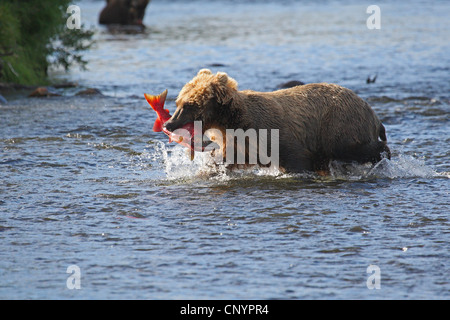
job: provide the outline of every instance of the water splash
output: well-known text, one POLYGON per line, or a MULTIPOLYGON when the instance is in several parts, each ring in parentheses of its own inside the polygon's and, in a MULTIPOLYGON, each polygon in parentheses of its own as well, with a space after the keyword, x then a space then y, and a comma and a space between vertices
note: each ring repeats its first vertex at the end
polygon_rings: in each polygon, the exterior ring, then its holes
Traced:
POLYGON ((446 173, 439 173, 430 167, 426 165, 424 160, 421 160, 405 154, 399 154, 398 156, 391 159, 383 159, 374 166, 371 164, 344 164, 337 162, 331 162, 330 169, 331 176, 337 179, 344 179, 355 180, 377 178, 399 179, 400 178, 432 178, 442 176, 446 176, 446 173))
MULTIPOLYGON (((245 179, 253 177, 271 177, 278 179, 297 177, 309 179, 319 177, 315 174, 297 174, 285 173, 277 169, 271 168, 266 168, 255 166, 248 169, 241 169, 230 171, 226 169, 225 165, 217 165, 209 153, 196 152, 193 160, 190 159, 189 150, 178 145, 174 146, 169 146, 162 142, 158 141, 154 144, 153 150, 148 154, 147 159, 153 161, 153 167, 161 168, 164 172, 166 180, 183 180, 195 178, 201 178, 222 181, 245 179)), ((401 153, 391 159, 384 159, 375 165, 369 164, 351 164, 334 161, 330 163, 330 176, 326 179, 348 180, 353 181, 358 180, 382 178, 392 179, 411 178, 426 178, 445 177, 450 178, 450 172, 438 172, 426 164, 424 160, 418 159, 412 156, 401 153)))
POLYGON ((178 145, 171 146, 157 140, 153 146, 151 151, 146 152, 145 159, 139 159, 142 161, 150 161, 153 165, 163 170, 167 180, 184 180, 194 178, 202 178, 219 181, 226 181, 251 177, 252 176, 268 176, 277 177, 283 174, 280 170, 272 168, 262 168, 257 166, 247 169, 240 169, 229 171, 224 164, 216 164, 209 152, 195 152, 195 156, 192 161, 190 157, 190 150, 178 145))
POLYGON ((215 174, 219 173, 221 168, 212 164, 212 159, 208 153, 195 152, 195 157, 191 161, 190 150, 178 145, 174 146, 169 146, 162 142, 158 142, 155 143, 151 157, 152 160, 158 162, 161 168, 163 169, 167 179, 172 180, 185 179, 195 177, 200 177, 206 175, 215 174))

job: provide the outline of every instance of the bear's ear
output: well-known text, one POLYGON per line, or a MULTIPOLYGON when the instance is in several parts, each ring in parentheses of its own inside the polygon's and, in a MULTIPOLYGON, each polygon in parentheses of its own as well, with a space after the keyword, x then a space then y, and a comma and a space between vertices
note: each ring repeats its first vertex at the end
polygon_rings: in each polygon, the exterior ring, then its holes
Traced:
POLYGON ((221 72, 218 72, 215 77, 214 86, 213 85, 215 95, 219 104, 227 104, 233 97, 234 91, 237 91, 238 85, 236 81, 225 73, 221 72))
POLYGON ((204 74, 205 75, 212 75, 212 72, 208 69, 202 69, 198 72, 197 76, 204 74))
POLYGON ((218 82, 229 87, 237 90, 237 85, 238 87, 236 80, 235 80, 227 75, 226 73, 222 72, 217 72, 216 76, 218 80, 218 82))

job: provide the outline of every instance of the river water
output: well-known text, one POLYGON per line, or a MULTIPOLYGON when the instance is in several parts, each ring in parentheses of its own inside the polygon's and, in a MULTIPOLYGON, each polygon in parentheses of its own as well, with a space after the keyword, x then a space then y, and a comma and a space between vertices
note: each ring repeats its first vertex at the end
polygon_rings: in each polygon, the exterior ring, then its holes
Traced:
POLYGON ((28 91, 2 92, 8 103, 0 106, 0 299, 449 299, 450 125, 450 5, 448 1, 377 2, 381 10, 381 29, 369 30, 366 24, 368 3, 341 1, 153 1, 147 9, 145 32, 109 31, 96 23, 103 1, 79 1, 82 23, 95 29, 96 45, 84 56, 89 62, 87 71, 51 72, 53 80, 78 82, 79 88, 55 89, 62 97, 27 98, 28 91), (241 89, 269 91, 290 80, 337 83, 353 90, 369 102, 385 125, 392 157, 373 168, 358 166, 345 169, 334 163, 331 176, 293 175, 255 170, 204 175, 205 155, 198 153, 191 163, 180 145, 169 144, 165 136, 151 131, 155 116, 143 98, 143 93, 158 94, 166 89, 170 90, 166 106, 173 112, 177 92, 203 67, 226 72, 237 80, 241 89), (89 87, 99 88, 103 96, 75 96, 76 91, 89 87), (366 84, 367 77, 376 75, 376 83, 366 84), (80 272, 71 273, 74 264, 80 272), (69 289, 79 283, 80 289, 69 289))

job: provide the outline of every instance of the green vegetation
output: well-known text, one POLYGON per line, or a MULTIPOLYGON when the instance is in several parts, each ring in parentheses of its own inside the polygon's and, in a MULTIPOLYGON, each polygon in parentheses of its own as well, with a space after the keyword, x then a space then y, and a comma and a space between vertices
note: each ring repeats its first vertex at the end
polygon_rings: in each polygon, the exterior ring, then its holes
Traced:
POLYGON ((70 66, 77 64, 83 69, 87 63, 82 57, 81 52, 89 48, 92 44, 92 31, 82 29, 68 29, 65 24, 69 16, 66 12, 71 0, 1 0, 0 5, 0 82, 23 84, 39 84, 47 82, 47 70, 50 65, 61 66, 68 70, 70 66))

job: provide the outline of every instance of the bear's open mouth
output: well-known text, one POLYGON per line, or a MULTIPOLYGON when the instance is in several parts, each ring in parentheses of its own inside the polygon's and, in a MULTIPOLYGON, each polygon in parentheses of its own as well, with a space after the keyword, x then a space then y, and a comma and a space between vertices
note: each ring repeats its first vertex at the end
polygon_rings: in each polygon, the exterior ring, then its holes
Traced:
POLYGON ((178 128, 173 131, 169 131, 166 127, 163 127, 163 132, 169 136, 170 141, 175 141, 180 144, 195 151, 203 152, 208 151, 207 147, 212 143, 203 133, 201 125, 197 127, 193 122, 189 122, 182 126, 183 127, 178 128))

